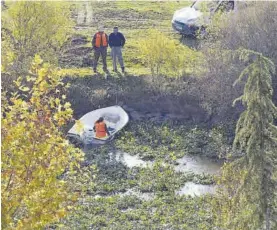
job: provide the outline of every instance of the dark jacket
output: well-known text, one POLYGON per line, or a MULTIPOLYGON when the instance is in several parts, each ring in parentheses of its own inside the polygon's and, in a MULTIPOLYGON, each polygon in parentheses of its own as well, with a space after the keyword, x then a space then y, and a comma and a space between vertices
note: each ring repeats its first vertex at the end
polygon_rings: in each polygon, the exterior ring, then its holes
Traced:
POLYGON ((113 33, 112 32, 109 36, 109 46, 111 47, 115 46, 117 47, 121 46, 123 47, 125 43, 125 38, 123 34, 119 32, 117 34, 113 33))
MULTIPOLYGON (((98 33, 95 33, 92 40, 92 44, 93 48, 97 48, 95 46, 96 38, 96 34, 98 33)), ((109 43, 108 39, 108 35, 107 34, 103 32, 105 35, 108 42, 109 43)), ((101 47, 103 47, 102 45, 101 47)))

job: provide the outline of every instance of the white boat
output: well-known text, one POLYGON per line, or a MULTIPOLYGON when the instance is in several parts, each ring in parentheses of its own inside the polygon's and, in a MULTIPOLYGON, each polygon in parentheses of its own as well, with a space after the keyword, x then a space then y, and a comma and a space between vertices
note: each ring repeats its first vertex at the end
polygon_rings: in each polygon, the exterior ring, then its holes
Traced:
POLYGON ((104 144, 112 140, 117 132, 118 132, 129 122, 129 117, 127 113, 119 106, 112 106, 92 111, 86 114, 77 121, 73 127, 69 130, 67 135, 68 139, 72 142, 79 142, 84 145, 93 144, 104 144), (110 135, 104 138, 96 138, 95 133, 93 128, 95 123, 100 117, 103 117, 109 131, 110 135))

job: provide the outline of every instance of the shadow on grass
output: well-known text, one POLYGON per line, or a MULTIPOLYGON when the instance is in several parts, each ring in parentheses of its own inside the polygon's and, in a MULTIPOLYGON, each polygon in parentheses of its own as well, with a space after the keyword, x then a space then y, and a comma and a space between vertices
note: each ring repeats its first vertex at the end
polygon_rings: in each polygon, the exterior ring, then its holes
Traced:
POLYGON ((85 76, 81 78, 73 78, 69 77, 65 78, 65 82, 70 82, 71 86, 68 91, 67 97, 71 103, 74 110, 74 115, 77 119, 88 112, 97 109, 118 104, 121 105, 125 105, 132 108, 136 111, 144 113, 152 113, 184 115, 188 120, 203 121, 207 118, 205 112, 199 105, 199 98, 192 94, 191 86, 186 81, 166 78, 162 78, 157 79, 153 82, 151 77, 147 76, 142 76, 124 75, 120 73, 118 74, 114 74, 106 79, 104 74, 97 74, 90 76, 85 76))

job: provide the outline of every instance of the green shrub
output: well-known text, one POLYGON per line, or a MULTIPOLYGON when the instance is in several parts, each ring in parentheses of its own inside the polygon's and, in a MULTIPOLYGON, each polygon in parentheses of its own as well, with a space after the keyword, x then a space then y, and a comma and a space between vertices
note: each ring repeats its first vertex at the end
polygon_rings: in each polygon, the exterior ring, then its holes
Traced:
POLYGON ((2 72, 20 73, 29 71, 27 69, 35 54, 42 56, 45 61, 53 63, 53 62, 57 63, 58 52, 67 39, 73 25, 73 22, 70 18, 70 11, 68 3, 60 2, 42 2, 20 1, 9 4, 8 8, 2 12, 2 31, 3 53, 2 57, 3 65, 2 72))
POLYGON ((189 48, 179 43, 174 40, 169 38, 161 32, 157 30, 151 29, 146 32, 148 36, 145 38, 141 39, 140 44, 139 50, 141 58, 145 64, 151 71, 153 79, 158 76, 163 75, 171 77, 175 77, 179 78, 185 74, 191 73, 195 71, 199 71, 199 67, 202 60, 200 53, 189 48))

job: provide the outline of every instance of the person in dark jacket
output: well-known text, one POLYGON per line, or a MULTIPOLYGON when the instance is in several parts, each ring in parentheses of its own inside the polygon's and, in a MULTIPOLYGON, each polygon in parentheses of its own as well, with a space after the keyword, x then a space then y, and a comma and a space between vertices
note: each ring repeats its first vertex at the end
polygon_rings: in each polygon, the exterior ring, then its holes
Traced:
POLYGON ((122 54, 122 48, 124 47, 125 43, 125 38, 123 34, 119 32, 118 31, 118 27, 114 27, 113 31, 114 32, 109 35, 109 45, 111 48, 111 53, 113 65, 113 71, 117 71, 117 66, 116 59, 118 58, 119 63, 121 67, 123 74, 125 70, 124 65, 122 54))
POLYGON ((101 55, 103 63, 103 69, 106 73, 108 71, 107 68, 107 64, 106 60, 107 54, 108 41, 108 37, 107 35, 104 31, 104 27, 100 25, 99 30, 94 36, 92 41, 92 45, 94 50, 94 60, 93 69, 96 74, 97 70, 97 66, 100 55, 101 55))

